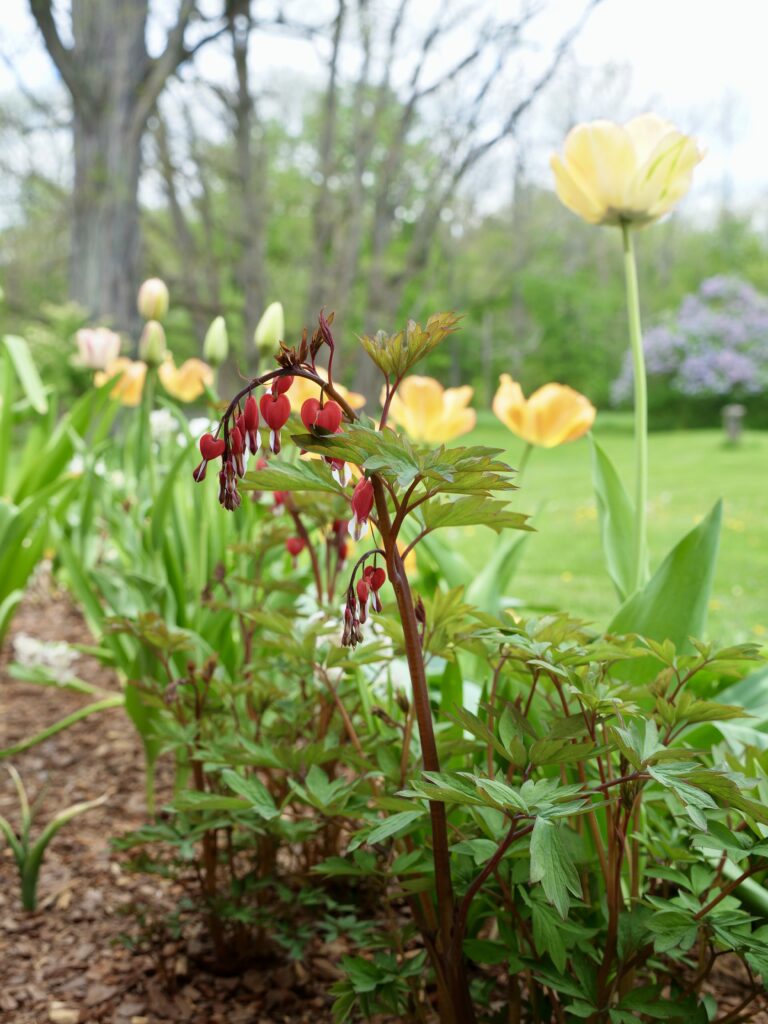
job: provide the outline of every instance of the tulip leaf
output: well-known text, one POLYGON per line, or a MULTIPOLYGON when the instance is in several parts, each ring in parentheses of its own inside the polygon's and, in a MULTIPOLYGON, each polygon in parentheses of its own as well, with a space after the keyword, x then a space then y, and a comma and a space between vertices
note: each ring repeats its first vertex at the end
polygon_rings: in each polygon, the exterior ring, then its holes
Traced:
POLYGON ((2 340, 9 355, 17 376, 27 399, 36 412, 42 415, 48 411, 48 404, 45 388, 37 370, 36 366, 27 342, 21 337, 13 335, 5 335, 2 340))
POLYGON ((244 490, 271 491, 317 491, 338 494, 342 493, 341 487, 335 482, 327 465, 317 460, 300 460, 294 463, 271 463, 267 468, 251 470, 244 477, 241 486, 244 490))
MULTIPOLYGON (((624 601, 634 589, 634 571, 633 542, 635 527, 635 512, 634 507, 611 460, 605 451, 590 434, 592 461, 593 482, 597 503, 603 549, 608 572, 616 588, 620 600, 624 601)), ((644 579, 648 580, 647 553, 644 562, 644 579)))
POLYGON ((671 640, 680 652, 689 646, 688 637, 702 635, 704 627, 718 550, 722 513, 722 501, 718 501, 708 515, 674 547, 642 590, 632 595, 620 608, 609 625, 609 631, 618 634, 637 633, 654 640, 671 640))

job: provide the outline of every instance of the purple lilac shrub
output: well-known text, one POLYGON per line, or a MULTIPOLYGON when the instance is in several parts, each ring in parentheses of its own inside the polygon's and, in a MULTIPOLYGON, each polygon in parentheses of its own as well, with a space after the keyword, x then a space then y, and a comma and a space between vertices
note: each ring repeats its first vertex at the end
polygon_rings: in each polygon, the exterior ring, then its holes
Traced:
MULTIPOLYGON (((768 298, 738 278, 721 275, 704 280, 697 293, 685 296, 676 314, 667 321, 649 330, 643 338, 648 376, 663 379, 671 392, 683 397, 737 399, 768 392, 768 298)), ((613 404, 619 404, 631 398, 633 387, 631 355, 627 352, 621 374, 613 383, 611 393, 613 404)))

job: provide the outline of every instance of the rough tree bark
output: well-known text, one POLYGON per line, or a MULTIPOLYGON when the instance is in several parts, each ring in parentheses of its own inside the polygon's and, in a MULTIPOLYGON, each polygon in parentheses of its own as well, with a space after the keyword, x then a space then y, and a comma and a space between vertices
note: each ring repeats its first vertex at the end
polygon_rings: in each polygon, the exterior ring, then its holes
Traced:
POLYGON ((94 317, 111 321, 116 328, 128 330, 135 326, 135 303, 141 245, 138 191, 141 168, 141 145, 147 121, 170 74, 195 51, 185 48, 184 35, 195 9, 195 0, 180 0, 175 24, 168 34, 165 49, 154 59, 145 47, 149 0, 71 0, 72 46, 65 46, 54 19, 53 0, 28 0, 50 56, 71 96, 73 116, 74 164, 73 222, 70 264, 70 293, 94 317))

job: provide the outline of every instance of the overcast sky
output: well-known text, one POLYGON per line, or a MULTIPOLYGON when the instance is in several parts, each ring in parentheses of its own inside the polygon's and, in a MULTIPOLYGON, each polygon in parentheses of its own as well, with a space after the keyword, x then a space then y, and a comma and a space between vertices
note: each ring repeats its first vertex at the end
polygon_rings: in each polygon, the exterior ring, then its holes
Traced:
MULTIPOLYGON (((760 204, 768 194, 768 53, 768 2, 760 0, 603 0, 576 42, 572 65, 539 105, 525 130, 534 147, 533 173, 547 175, 545 155, 558 141, 559 120, 574 64, 595 72, 609 64, 617 67, 612 87, 583 97, 580 115, 624 118, 650 108, 694 132, 708 151, 707 159, 697 173, 698 202, 717 196, 729 185, 729 198, 738 205, 760 204)), ((0 103, 17 89, 19 79, 29 92, 49 97, 57 78, 42 47, 28 11, 28 0, 0 0, 0 103)), ((543 56, 578 14, 582 0, 551 0, 530 37, 543 56)), ((302 73, 311 76, 322 72, 322 52, 285 41, 270 45, 266 68, 262 51, 259 58, 264 72, 301 63, 302 73)), ((213 75, 229 65, 212 51, 205 59, 203 70, 213 75)), ((416 0, 416 8, 427 19, 437 0, 416 0)), ((323 0, 306 0, 307 17, 316 17, 323 0)), ((491 0, 499 14, 518 6, 506 0, 491 0)), ((162 12, 173 11, 171 0, 157 0, 156 7, 162 12)), ((66 12, 68 0, 59 0, 58 7, 66 12)), ((380 0, 388 9, 394 0, 380 0)), ((489 0, 474 0, 481 6, 489 0)), ((294 11, 302 1, 294 0, 294 11)))

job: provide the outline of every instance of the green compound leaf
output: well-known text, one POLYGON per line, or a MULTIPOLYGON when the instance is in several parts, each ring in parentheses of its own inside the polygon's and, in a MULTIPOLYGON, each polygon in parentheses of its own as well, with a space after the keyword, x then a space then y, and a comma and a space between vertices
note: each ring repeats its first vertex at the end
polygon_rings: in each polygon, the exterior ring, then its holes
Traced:
POLYGON ((531 837, 530 848, 530 879, 532 883, 541 882, 545 894, 564 920, 567 916, 570 903, 569 893, 580 899, 582 893, 580 879, 572 859, 563 843, 560 827, 546 818, 537 817, 531 837))

